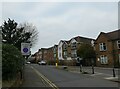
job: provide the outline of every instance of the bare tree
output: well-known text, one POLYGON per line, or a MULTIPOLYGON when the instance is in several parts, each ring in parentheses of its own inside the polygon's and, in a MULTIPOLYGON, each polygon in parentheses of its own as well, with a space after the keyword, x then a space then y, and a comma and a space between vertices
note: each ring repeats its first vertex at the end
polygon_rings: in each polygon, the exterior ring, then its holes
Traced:
POLYGON ((20 28, 24 28, 23 32, 25 33, 28 32, 32 33, 31 37, 28 39, 28 43, 29 41, 31 43, 31 47, 33 47, 36 43, 38 39, 38 32, 36 26, 35 26, 31 23, 25 22, 19 25, 20 28))

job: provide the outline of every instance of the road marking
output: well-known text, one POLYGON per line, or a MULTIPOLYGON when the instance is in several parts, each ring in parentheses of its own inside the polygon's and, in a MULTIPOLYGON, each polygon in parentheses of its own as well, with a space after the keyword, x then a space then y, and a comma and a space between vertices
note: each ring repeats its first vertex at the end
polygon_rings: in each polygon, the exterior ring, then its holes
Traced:
POLYGON ((31 67, 42 79, 46 82, 54 89, 60 89, 58 87, 49 80, 37 70, 33 67, 31 65, 31 67))

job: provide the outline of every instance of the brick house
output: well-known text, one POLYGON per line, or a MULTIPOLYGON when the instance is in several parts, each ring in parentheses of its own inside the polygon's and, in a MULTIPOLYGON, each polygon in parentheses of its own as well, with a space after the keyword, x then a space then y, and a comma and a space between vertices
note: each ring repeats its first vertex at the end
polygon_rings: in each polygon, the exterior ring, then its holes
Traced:
POLYGON ((50 61, 55 59, 54 58, 53 47, 49 47, 51 48, 47 48, 47 53, 46 57, 48 58, 45 59, 50 61))
POLYGON ((95 49, 97 58, 96 61, 96 65, 98 66, 107 67, 111 67, 115 66, 115 67, 119 65, 120 57, 120 29, 118 30, 106 33, 102 32, 99 34, 95 42, 95 49))
POLYGON ((32 63, 37 63, 39 59, 39 55, 37 51, 36 53, 35 53, 32 55, 30 60, 28 60, 32 63))
POLYGON ((62 53, 64 59, 67 60, 71 60, 71 58, 69 57, 71 57, 70 53, 71 54, 70 50, 70 46, 69 45, 70 41, 64 41, 62 47, 63 48, 62 53))
POLYGON ((54 60, 53 47, 49 47, 51 48, 41 48, 42 56, 41 55, 42 60, 45 60, 46 62, 52 60, 54 60))
MULTIPOLYGON (((95 40, 90 38, 78 36, 77 37, 73 37, 70 41, 70 46, 71 50, 70 48, 71 52, 71 57, 72 59, 77 61, 78 56, 77 55, 77 51, 81 45, 81 44, 85 43, 83 44, 88 44, 93 45, 91 44, 93 40, 94 42, 95 40)), ((84 60, 86 59, 83 60, 83 65, 89 65, 89 63, 88 59, 84 60)))
POLYGON ((75 37, 70 40, 71 54, 72 59, 76 59, 77 57, 77 50, 80 46, 80 45, 84 43, 85 44, 91 44, 91 41, 95 40, 93 39, 84 37, 78 36, 76 37, 75 37))
POLYGON ((38 50, 39 51, 35 53, 35 59, 36 63, 42 60, 46 61, 46 62, 54 60, 54 58, 53 47, 49 47, 51 48, 42 48, 38 50))
POLYGON ((77 59, 77 50, 82 43, 89 44, 91 44, 91 41, 95 40, 93 39, 84 37, 78 36, 76 37, 75 37, 69 40, 70 41, 62 40, 60 41, 58 45, 58 59, 61 60, 71 60, 76 61, 77 59))
POLYGON ((58 45, 54 45, 53 48, 53 56, 55 61, 58 62, 56 61, 58 58, 58 45))
POLYGON ((38 56, 37 54, 38 58, 38 61, 41 61, 42 59, 42 50, 40 48, 38 51, 38 56))

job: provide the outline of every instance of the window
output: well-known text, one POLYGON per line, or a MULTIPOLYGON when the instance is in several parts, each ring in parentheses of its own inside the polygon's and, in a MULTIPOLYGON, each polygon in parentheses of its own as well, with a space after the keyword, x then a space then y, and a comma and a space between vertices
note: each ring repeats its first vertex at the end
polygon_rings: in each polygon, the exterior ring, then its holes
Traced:
POLYGON ((72 43, 71 46, 72 48, 76 48, 77 46, 76 42, 72 43))
POLYGON ((61 53, 59 53, 59 57, 61 57, 61 53))
POLYGON ((54 57, 56 57, 56 54, 54 54, 54 57))
POLYGON ((66 56, 67 55, 67 51, 64 51, 64 56, 66 56))
POLYGON ((64 50, 68 47, 67 46, 65 43, 63 46, 64 50))
POLYGON ((119 50, 120 48, 120 39, 118 42, 117 40, 117 46, 119 50))
POLYGON ((67 51, 64 51, 64 57, 67 58, 67 51))
POLYGON ((76 50, 73 50, 72 53, 72 57, 77 57, 76 50))
POLYGON ((100 50, 101 51, 106 51, 107 49, 106 43, 101 43, 99 44, 100 50))
POLYGON ((108 64, 108 60, 107 56, 103 55, 102 56, 101 54, 100 59, 101 64, 108 64))

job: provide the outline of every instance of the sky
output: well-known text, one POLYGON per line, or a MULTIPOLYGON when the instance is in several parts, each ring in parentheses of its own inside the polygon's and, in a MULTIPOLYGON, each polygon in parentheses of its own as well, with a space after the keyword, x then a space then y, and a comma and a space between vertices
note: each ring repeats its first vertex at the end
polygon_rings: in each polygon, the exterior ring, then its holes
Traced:
POLYGON ((85 1, 87 0, 82 1, 74 0, 67 1, 67 0, 62 1, 58 0, 59 1, 53 0, 51 2, 47 0, 42 1, 42 0, 38 2, 37 0, 32 0, 24 2, 21 0, 22 1, 16 0, 5 0, 0 3, 0 13, 1 11, 0 21, 1 25, 5 19, 7 22, 8 18, 14 19, 18 24, 26 22, 31 23, 35 26, 36 26, 38 33, 39 31, 38 38, 38 39, 35 46, 31 49, 32 53, 34 53, 38 51, 38 49, 43 48, 47 48, 59 43, 60 40, 69 40, 74 37, 79 36, 87 37, 91 38, 96 39, 100 32, 108 32, 113 31, 118 29, 118 2, 115 0, 111 0, 111 2, 107 1, 109 0, 104 0, 104 2, 97 1, 93 0, 91 2, 85 1))

